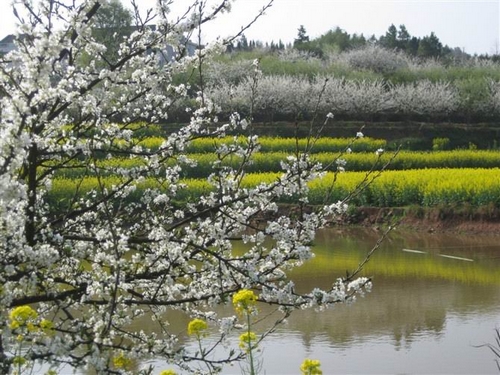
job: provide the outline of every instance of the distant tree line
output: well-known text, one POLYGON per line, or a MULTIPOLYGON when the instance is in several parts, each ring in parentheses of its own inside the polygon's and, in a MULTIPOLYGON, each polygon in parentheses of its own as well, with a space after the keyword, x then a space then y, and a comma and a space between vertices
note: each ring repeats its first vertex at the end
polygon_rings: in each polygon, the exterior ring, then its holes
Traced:
MULTIPOLYGON (((368 38, 361 34, 350 34, 339 27, 330 30, 315 39, 310 39, 304 26, 300 25, 297 36, 293 43, 284 44, 280 39, 277 43, 249 40, 243 35, 236 41, 228 47, 228 52, 237 51, 251 51, 255 49, 263 49, 280 50, 293 48, 321 58, 329 52, 342 52, 370 45, 376 45, 389 49, 403 52, 411 56, 422 58, 463 59, 473 57, 458 47, 450 47, 442 43, 433 31, 429 35, 422 37, 412 36, 404 24, 400 25, 399 29, 392 23, 386 32, 378 38, 374 35, 368 38)), ((475 57, 496 61, 500 61, 500 54, 495 53, 491 55, 483 54, 475 57)))
POLYGON ((268 49, 272 51, 282 50, 289 49, 293 47, 291 43, 288 43, 286 46, 281 40, 281 39, 277 42, 272 41, 270 42, 264 42, 257 40, 258 41, 252 40, 248 40, 243 33, 240 38, 233 43, 227 46, 227 52, 231 52, 252 51, 256 49, 268 49))
POLYGON ((466 53, 459 48, 452 48, 442 43, 433 31, 427 36, 421 37, 411 36, 411 35, 404 24, 400 25, 398 30, 394 24, 391 24, 386 33, 377 39, 374 34, 368 39, 362 34, 350 34, 338 27, 327 32, 314 40, 309 40, 303 26, 299 26, 298 35, 294 42, 294 48, 312 53, 318 57, 322 57, 326 51, 333 49, 338 52, 342 52, 348 50, 362 47, 368 44, 381 46, 385 48, 404 52, 411 56, 426 58, 459 58, 470 57, 466 53))

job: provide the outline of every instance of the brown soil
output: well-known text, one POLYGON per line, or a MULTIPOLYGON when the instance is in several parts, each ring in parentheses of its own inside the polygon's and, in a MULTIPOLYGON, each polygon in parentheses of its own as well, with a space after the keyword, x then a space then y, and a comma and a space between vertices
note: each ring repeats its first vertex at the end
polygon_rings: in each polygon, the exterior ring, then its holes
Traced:
MULTIPOLYGON (((415 206, 413 207, 395 208, 359 207, 350 209, 348 213, 341 217, 337 217, 331 222, 331 226, 356 225, 378 228, 390 225, 413 230, 440 233, 453 233, 500 236, 500 209, 493 206, 477 207, 462 206, 458 207, 443 206, 430 208, 415 206)), ((292 218, 300 215, 300 209, 295 205, 281 204, 277 216, 285 215, 292 218)), ((275 218, 276 214, 268 214, 254 218, 253 224, 258 226, 267 221, 275 218)), ((313 207, 309 206, 302 209, 308 212, 314 211, 313 207)))
POLYGON ((369 226, 395 225, 402 227, 420 231, 435 232, 448 232, 465 233, 487 235, 500 235, 500 210, 496 208, 463 208, 456 209, 448 207, 432 208, 386 208, 362 207, 356 209, 346 217, 345 224, 355 224, 369 226))

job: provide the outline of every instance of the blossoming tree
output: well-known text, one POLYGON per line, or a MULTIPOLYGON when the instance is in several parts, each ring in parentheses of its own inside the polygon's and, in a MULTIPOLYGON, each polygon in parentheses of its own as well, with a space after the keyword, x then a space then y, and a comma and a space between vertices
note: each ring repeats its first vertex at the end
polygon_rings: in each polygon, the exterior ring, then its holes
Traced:
POLYGON ((169 328, 169 311, 178 310, 220 329, 221 338, 228 337, 237 318, 216 315, 213 308, 230 300, 240 289, 254 290, 258 301, 277 306, 284 317, 297 308, 321 308, 347 301, 370 283, 365 279, 332 279, 332 288, 299 295, 286 277, 286 270, 309 259, 315 232, 329 217, 344 209, 344 203, 307 210, 308 181, 322 174, 322 168, 311 161, 306 147, 284 162, 282 177, 249 189, 241 185, 251 154, 258 149, 258 137, 252 134, 250 120, 234 115, 222 122, 217 121, 217 106, 205 97, 202 76, 197 88, 175 83, 174 76, 184 72, 202 72, 201 66, 223 48, 223 41, 200 48, 193 57, 186 53, 185 43, 207 22, 230 9, 230 0, 207 4, 204 0, 186 4, 184 16, 172 18, 168 10, 171 1, 158 1, 156 9, 142 13, 132 1, 135 28, 122 40, 118 54, 112 60, 92 33, 93 18, 98 12, 103 0, 23 0, 13 3, 18 20, 17 49, 0 60, 0 315, 0 372, 21 371, 27 363, 42 362, 55 369, 62 364, 95 370, 99 373, 118 373, 130 371, 130 365, 149 358, 160 358, 187 371, 196 370, 200 361, 209 372, 245 356, 245 352, 230 351, 218 357, 189 352, 178 343, 177 330, 169 328), (191 203, 176 198, 183 188, 181 172, 192 165, 185 151, 190 141, 200 137, 221 137, 228 134, 247 134, 247 141, 217 146, 213 151, 219 156, 208 179, 213 189, 191 203), (194 93, 191 121, 178 131, 169 133, 159 149, 149 149, 139 144, 137 119, 160 124, 168 118, 169 108, 194 93), (72 186, 71 195, 54 203, 54 181, 62 182, 61 173, 73 170, 84 171, 72 186), (291 215, 281 215, 277 205, 283 197, 296 199, 298 209, 291 215), (107 158, 138 159, 143 163, 130 169, 101 162, 107 158), (161 68, 157 60, 167 44, 178 54, 161 68), (221 161, 234 155, 242 157, 240 168, 221 167, 221 161), (243 254, 232 251, 235 241, 245 241, 249 249, 243 254), (137 322, 145 318, 157 333, 146 332, 137 322))

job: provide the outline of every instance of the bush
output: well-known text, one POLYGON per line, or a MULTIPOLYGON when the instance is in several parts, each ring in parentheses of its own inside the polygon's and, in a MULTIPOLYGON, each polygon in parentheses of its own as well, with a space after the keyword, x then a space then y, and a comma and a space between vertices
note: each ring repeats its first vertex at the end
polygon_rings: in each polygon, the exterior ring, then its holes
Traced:
POLYGON ((450 143, 450 139, 448 138, 434 138, 432 141, 432 150, 435 151, 444 150, 448 148, 450 143))
POLYGON ((352 69, 361 70, 369 70, 386 75, 396 72, 396 71, 407 67, 409 58, 402 53, 392 51, 376 45, 368 45, 362 48, 348 51, 342 54, 340 58, 352 69))

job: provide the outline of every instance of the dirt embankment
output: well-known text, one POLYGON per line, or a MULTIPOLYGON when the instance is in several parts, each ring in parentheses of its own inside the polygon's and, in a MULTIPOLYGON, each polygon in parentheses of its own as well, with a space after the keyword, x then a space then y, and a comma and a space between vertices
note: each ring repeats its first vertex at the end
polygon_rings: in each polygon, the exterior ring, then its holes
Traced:
POLYGON ((347 224, 354 224, 366 226, 374 226, 395 225, 415 230, 431 232, 449 232, 492 235, 496 235, 500 236, 500 209, 493 207, 471 208, 464 207, 460 208, 443 207, 431 208, 416 207, 404 208, 389 208, 361 207, 352 210, 342 223, 347 224))
MULTIPOLYGON (((390 225, 411 230, 441 233, 445 232, 467 234, 500 236, 500 209, 493 206, 479 207, 452 207, 448 206, 428 208, 427 207, 413 206, 415 207, 393 208, 365 207, 355 207, 350 209, 343 216, 332 219, 330 226, 345 226, 352 225, 383 228, 390 225)), ((252 224, 258 226, 267 221, 283 215, 292 218, 300 216, 301 210, 297 205, 289 204, 281 204, 277 213, 268 213, 255 216, 252 224)), ((314 206, 301 207, 307 213, 314 211, 314 206)))

